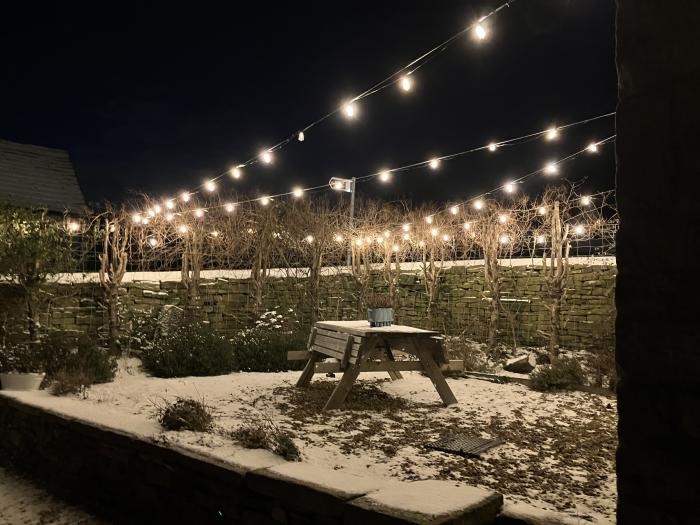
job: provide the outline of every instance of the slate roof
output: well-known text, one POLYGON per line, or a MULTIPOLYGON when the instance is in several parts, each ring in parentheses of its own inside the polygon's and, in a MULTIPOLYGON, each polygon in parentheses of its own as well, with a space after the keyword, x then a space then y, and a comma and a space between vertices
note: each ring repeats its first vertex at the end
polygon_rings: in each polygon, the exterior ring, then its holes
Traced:
POLYGON ((67 210, 77 212, 86 206, 84 197, 78 183, 69 154, 64 150, 33 145, 22 144, 0 139, 0 202, 21 207, 46 207, 49 211, 62 212, 67 210))

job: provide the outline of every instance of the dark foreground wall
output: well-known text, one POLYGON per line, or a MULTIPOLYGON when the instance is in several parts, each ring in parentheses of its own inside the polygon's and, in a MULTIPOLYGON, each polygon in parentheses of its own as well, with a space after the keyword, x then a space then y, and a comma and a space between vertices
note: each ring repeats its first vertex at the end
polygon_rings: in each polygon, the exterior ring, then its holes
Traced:
POLYGON ((700 446, 700 324, 696 310, 700 290, 699 281, 691 276, 698 270, 700 169, 700 3, 696 0, 618 0, 617 61, 619 80, 619 102, 617 118, 617 199, 621 225, 617 245, 618 278, 617 289, 617 360, 620 371, 618 477, 619 503, 618 519, 620 524, 698 524, 695 512, 700 496, 697 457, 700 446))

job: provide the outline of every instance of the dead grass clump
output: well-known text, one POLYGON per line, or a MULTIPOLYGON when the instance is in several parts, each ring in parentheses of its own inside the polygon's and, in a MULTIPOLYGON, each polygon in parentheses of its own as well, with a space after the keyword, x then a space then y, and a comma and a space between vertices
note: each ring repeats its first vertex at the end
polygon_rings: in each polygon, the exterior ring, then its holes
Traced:
POLYGON ((80 370, 68 370, 64 369, 57 372, 53 377, 49 385, 49 391, 52 395, 59 396, 78 394, 82 397, 86 397, 88 388, 94 381, 90 375, 80 370))
POLYGON ((288 461, 301 461, 301 456, 300 451, 292 439, 290 434, 282 430, 264 415, 262 421, 251 421, 231 433, 231 437, 246 448, 257 449, 266 449, 283 458, 288 461))
POLYGON ((158 408, 158 419, 160 423, 165 429, 177 431, 186 430, 201 432, 206 432, 210 430, 213 424, 213 413, 211 408, 200 401, 193 399, 179 397, 172 403, 167 402, 164 406, 158 408))

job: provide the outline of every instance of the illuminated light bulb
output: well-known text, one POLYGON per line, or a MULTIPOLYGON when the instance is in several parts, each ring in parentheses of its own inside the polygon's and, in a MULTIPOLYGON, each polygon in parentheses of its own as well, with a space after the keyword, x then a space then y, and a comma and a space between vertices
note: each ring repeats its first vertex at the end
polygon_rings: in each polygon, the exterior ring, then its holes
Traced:
POLYGON ((149 224, 150 220, 149 218, 144 218, 142 222, 145 225, 149 224))
POLYGON ((114 224, 111 224, 109 228, 110 233, 111 232, 114 232, 116 229, 114 224))
POLYGON ((584 196, 580 198, 581 205, 585 206, 589 206, 590 205, 592 201, 590 196, 584 196))
POLYGON ((260 198, 259 201, 262 206, 266 206, 270 204, 271 199, 267 196, 264 196, 260 198))
POLYGON ((598 152, 598 144, 594 142, 592 142, 587 146, 586 150, 591 153, 595 153, 598 152))
POLYGON ((182 234, 186 233, 188 229, 186 225, 181 225, 178 227, 178 231, 182 234))
POLYGON ((391 232, 389 230, 385 230, 383 233, 383 234, 385 238, 389 238, 391 236, 391 232))
POLYGON ((448 242, 450 239, 449 235, 445 234, 444 234, 442 238, 443 238, 443 241, 448 242))
POLYGON ((383 244, 384 240, 384 238, 382 237, 378 237, 376 240, 377 244, 379 245, 383 244))
POLYGON ((216 184, 214 180, 210 180, 205 183, 205 188, 208 192, 212 192, 216 190, 216 184))
POLYGON ((260 153, 259 157, 261 161, 265 164, 271 164, 273 160, 273 157, 272 153, 268 150, 264 150, 260 153))
POLYGON ((585 227, 582 225, 576 225, 574 228, 574 230, 575 234, 580 235, 581 235, 585 233, 585 227))
POLYGON ((400 85, 401 89, 405 92, 409 92, 412 88, 413 83, 411 78, 408 76, 403 76, 400 81, 400 85))
POLYGON ((314 237, 311 235, 307 235, 305 239, 307 243, 312 244, 314 240, 314 237))
POLYGON ((507 244, 510 240, 509 236, 505 234, 504 234, 500 236, 499 240, 501 244, 507 244))
POLYGON ((213 230, 211 233, 212 237, 217 238, 219 236, 219 232, 217 230, 213 230))
POLYGON ((431 236, 433 237, 437 237, 438 233, 439 235, 439 230, 436 228, 432 228, 431 231, 431 236))
POLYGON ((379 177, 380 181, 385 183, 389 181, 391 178, 391 174, 388 170, 384 170, 380 172, 379 177))
POLYGON ((172 209, 175 207, 175 203, 173 199, 170 199, 165 202, 166 209, 172 209))
POLYGON ((230 170, 230 172, 231 176, 235 179, 240 179, 242 175, 242 169, 241 171, 240 167, 235 167, 230 170))
POLYGON ((409 241, 410 239, 410 235, 407 233, 406 232, 403 236, 403 240, 405 241, 409 241))
POLYGON ((546 207, 542 206, 541 205, 538 209, 538 214, 542 216, 546 215, 547 211, 546 207))
POLYGON ((504 224, 508 222, 508 216, 504 214, 500 214, 498 218, 499 222, 502 224, 504 224))
POLYGON ((440 160, 436 158, 434 158, 429 161, 429 167, 434 170, 438 169, 438 168, 440 164, 440 160))
POLYGON ((253 233, 254 235, 255 231, 253 228, 248 228, 247 231, 247 233, 252 235, 253 233))
POLYGON ((421 240, 418 244, 421 248, 425 247, 425 242, 421 240))
POLYGON ((186 203, 190 201, 191 195, 190 197, 190 193, 186 192, 182 192, 180 196, 182 201, 186 203))
POLYGON ((426 217, 425 218, 425 222, 428 224, 432 224, 433 222, 433 216, 428 216, 426 217))
POLYGON ((459 211, 459 207, 455 205, 450 208, 450 213, 453 215, 457 215, 459 211))
POLYGON ((337 242, 343 242, 344 239, 342 235, 338 234, 336 236, 335 234, 334 240, 337 242))
POLYGON ((204 217, 203 216, 205 211, 199 208, 194 210, 194 216, 198 218, 204 217))
POLYGON ((474 37, 478 40, 483 40, 487 38, 488 33, 485 27, 481 24, 477 24, 474 28, 473 31, 474 37))
POLYGON ((163 208, 159 205, 155 205, 153 209, 156 215, 157 214, 161 213, 162 209, 163 208))
POLYGON ((476 210, 480 210, 483 209, 484 205, 484 204, 483 200, 479 199, 473 203, 473 205, 476 210))
POLYGON ((511 182, 509 182, 505 184, 503 188, 506 193, 513 193, 515 190, 515 184, 511 182))
POLYGON ((365 239, 367 243, 367 244, 371 244, 373 239, 371 236, 369 236, 365 239))
POLYGON ((405 223, 402 225, 402 229, 405 233, 406 232, 410 231, 410 227, 411 227, 410 223, 405 223))
POLYGON ((545 235, 538 235, 536 240, 538 244, 545 244, 546 240, 546 239, 545 235))
POLYGON ((363 242, 362 239, 358 238, 359 239, 356 239, 355 243, 357 246, 361 246, 363 242))
POLYGON ((79 229, 79 225, 77 222, 73 221, 68 224, 68 227, 71 232, 77 232, 79 229))
POLYGON ((345 116, 350 119, 355 118, 355 117, 357 113, 357 108, 355 103, 353 102, 349 102, 344 105, 342 110, 345 116))
POLYGON ((498 147, 498 145, 494 142, 490 142, 487 147, 490 152, 495 152, 498 147))
POLYGON ((137 224, 142 222, 142 218, 140 214, 136 213, 132 215, 132 221, 137 224))
POLYGON ((171 213, 167 213, 165 216, 165 220, 168 222, 170 222, 174 219, 174 215, 171 213))
POLYGON ((292 192, 293 197, 297 198, 301 198, 304 190, 302 188, 296 187, 298 188, 294 188, 292 192))
POLYGON ((235 209, 235 204, 233 203, 226 203, 225 206, 225 211, 228 213, 232 213, 235 209))
POLYGON ((151 209, 147 210, 147 216, 149 217, 153 217, 155 216, 155 212, 151 209))
POLYGON ((392 247, 392 251, 395 253, 397 253, 399 250, 399 246, 397 245, 393 245, 392 247))
POLYGON ((154 237, 149 237, 148 239, 148 243, 151 247, 155 247, 158 243, 158 240, 154 237))
POLYGON ((335 181, 332 188, 339 191, 343 189, 343 183, 340 181, 335 181))
POLYGON ((297 138, 299 142, 303 142, 305 139, 305 135, 303 131, 300 131, 297 136, 297 138))
POLYGON ((470 230, 471 228, 471 223, 469 222, 465 222, 463 226, 465 230, 470 230))
POLYGON ((557 128, 555 127, 551 127, 545 132, 545 136, 546 140, 550 141, 554 140, 558 137, 559 133, 557 128))
POLYGON ((554 162, 550 162, 545 165, 544 169, 544 173, 550 175, 558 173, 559 169, 556 163, 554 162))

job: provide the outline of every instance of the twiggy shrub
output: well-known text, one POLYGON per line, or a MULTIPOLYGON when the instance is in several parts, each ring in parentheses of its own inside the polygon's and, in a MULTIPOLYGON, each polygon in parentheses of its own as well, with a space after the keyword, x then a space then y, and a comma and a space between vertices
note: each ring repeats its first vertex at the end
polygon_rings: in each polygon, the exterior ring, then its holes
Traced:
POLYGON ((178 431, 185 430, 200 432, 206 432, 210 430, 213 424, 214 417, 211 408, 200 401, 188 398, 182 398, 178 397, 175 402, 167 403, 163 406, 158 408, 158 419, 161 426, 168 430, 178 431))
POLYGON ((268 418, 263 416, 262 421, 251 421, 231 433, 231 437, 238 442, 245 448, 259 449, 266 449, 283 458, 288 461, 301 461, 301 456, 300 451, 292 439, 291 435, 281 429, 268 418))
POLYGON ((575 358, 565 357, 553 358, 551 364, 541 366, 530 374, 531 386, 534 390, 543 391, 561 390, 570 389, 576 386, 585 385, 585 374, 580 364, 575 358))

